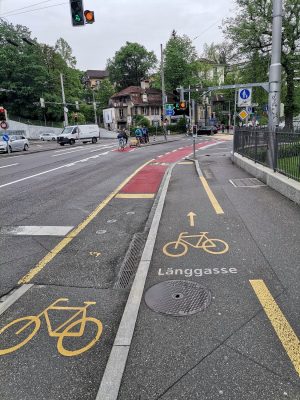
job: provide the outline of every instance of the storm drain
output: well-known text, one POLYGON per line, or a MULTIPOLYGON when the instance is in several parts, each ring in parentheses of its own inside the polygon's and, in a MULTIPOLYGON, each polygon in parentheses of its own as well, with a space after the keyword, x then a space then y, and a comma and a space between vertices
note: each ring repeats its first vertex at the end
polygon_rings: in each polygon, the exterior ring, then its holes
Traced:
POLYGON ((145 243, 146 237, 146 233, 136 233, 133 237, 123 262, 116 282, 114 286, 115 289, 123 289, 127 288, 131 280, 137 269, 145 243))
POLYGON ((259 187, 266 186, 265 184, 256 178, 245 178, 241 179, 232 179, 228 181, 235 187, 259 187))
POLYGON ((149 288, 145 294, 145 302, 149 308, 156 312, 174 316, 186 316, 191 315, 203 310, 208 307, 211 301, 211 295, 210 291, 194 281, 176 280, 169 280, 157 284, 149 288))

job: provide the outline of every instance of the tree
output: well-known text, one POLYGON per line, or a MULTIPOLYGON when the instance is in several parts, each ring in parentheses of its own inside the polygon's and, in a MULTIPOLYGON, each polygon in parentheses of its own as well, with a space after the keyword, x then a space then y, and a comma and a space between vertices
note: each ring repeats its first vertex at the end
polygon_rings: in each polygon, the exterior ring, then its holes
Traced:
POLYGON ((67 41, 62 38, 59 38, 56 43, 54 48, 57 53, 61 55, 62 59, 66 62, 69 67, 74 68, 75 68, 77 62, 75 57, 74 57, 72 53, 72 49, 68 43, 67 42, 67 41))
MULTIPOLYGON (((245 61, 249 60, 249 56, 256 52, 260 55, 265 55, 270 56, 272 41, 272 1, 268 0, 235 0, 239 10, 235 18, 226 19, 224 33, 232 42, 239 54, 243 56, 245 61)), ((299 0, 285 0, 282 27, 282 59, 283 75, 286 87, 285 101, 285 121, 287 126, 292 127, 293 121, 293 116, 298 110, 300 106, 296 102, 294 79, 296 70, 299 66, 300 56, 298 52, 300 47, 300 4, 299 0)))
POLYGON ((191 40, 187 35, 179 36, 174 29, 166 45, 164 52, 165 61, 164 66, 165 81, 166 89, 170 91, 175 89, 180 86, 188 86, 189 84, 193 84, 198 80, 197 67, 197 53, 195 48, 192 44, 191 40))
POLYGON ((139 86, 141 79, 146 78, 155 67, 157 62, 157 59, 153 51, 148 52, 145 47, 137 43, 126 42, 126 44, 120 48, 120 50, 116 52, 114 58, 107 61, 107 69, 109 72, 109 76, 112 83, 116 84, 117 90, 121 90, 129 86, 139 86))

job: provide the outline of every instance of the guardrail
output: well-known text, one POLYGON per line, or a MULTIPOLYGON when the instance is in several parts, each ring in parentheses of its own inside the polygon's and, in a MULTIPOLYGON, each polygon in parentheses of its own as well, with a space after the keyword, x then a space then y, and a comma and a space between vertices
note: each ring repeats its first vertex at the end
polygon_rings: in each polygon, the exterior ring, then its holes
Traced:
POLYGON ((300 133, 279 131, 271 132, 266 129, 240 128, 236 130, 234 137, 234 151, 256 162, 271 168, 278 172, 298 181, 300 181, 300 133))

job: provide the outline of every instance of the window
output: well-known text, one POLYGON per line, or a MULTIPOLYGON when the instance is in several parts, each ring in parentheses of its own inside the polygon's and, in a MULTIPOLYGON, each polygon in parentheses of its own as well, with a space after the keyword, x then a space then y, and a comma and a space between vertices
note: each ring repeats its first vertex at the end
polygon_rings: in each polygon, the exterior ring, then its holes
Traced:
POLYGON ((142 107, 142 114, 145 115, 149 115, 149 108, 147 107, 142 107))
POLYGON ((152 115, 159 115, 159 107, 152 107, 152 115))
POLYGON ((124 115, 124 111, 121 107, 121 109, 119 109, 119 115, 121 119, 124 115))

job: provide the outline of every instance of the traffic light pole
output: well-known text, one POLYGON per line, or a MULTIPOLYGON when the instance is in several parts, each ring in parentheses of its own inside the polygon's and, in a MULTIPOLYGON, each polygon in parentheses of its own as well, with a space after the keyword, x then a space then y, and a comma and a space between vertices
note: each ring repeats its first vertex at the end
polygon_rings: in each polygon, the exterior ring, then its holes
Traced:
MULTIPOLYGON (((161 76, 162 94, 162 113, 164 117, 165 115, 165 103, 166 97, 165 88, 164 69, 164 59, 163 50, 163 46, 161 43, 161 76)), ((163 120, 163 130, 165 141, 167 141, 166 130, 165 123, 163 120)))
POLYGON ((64 74, 60 73, 61 86, 62 94, 62 99, 64 115, 64 122, 65 126, 68 126, 68 114, 66 110, 67 106, 66 108, 65 94, 64 89, 63 75, 64 74))

